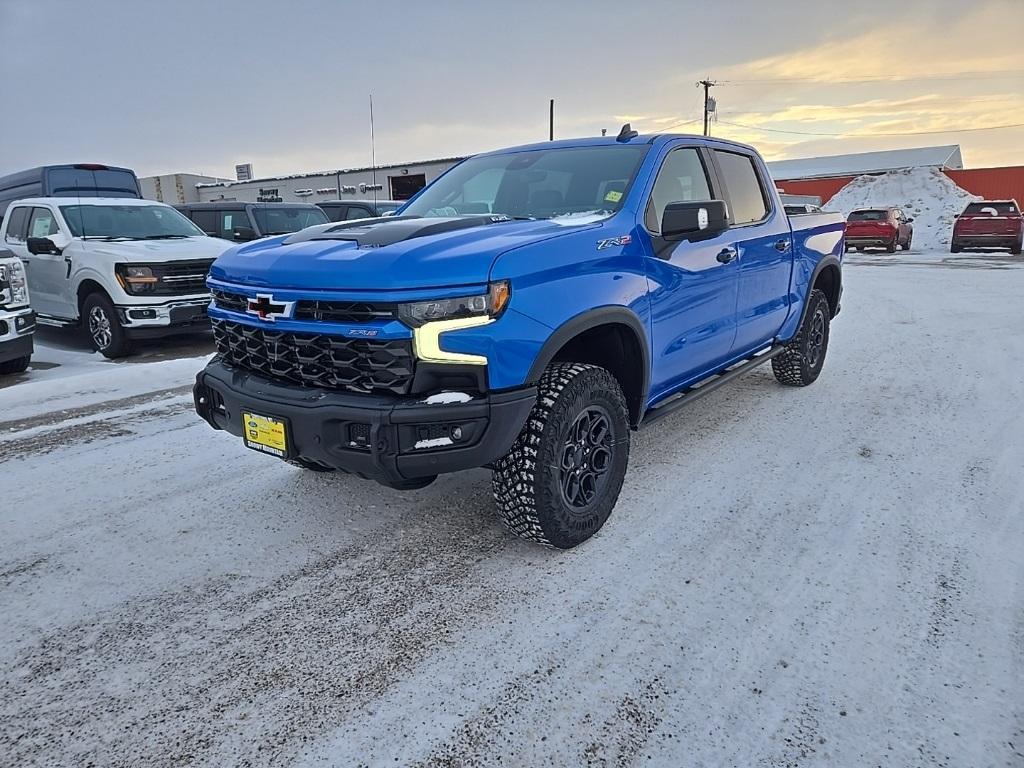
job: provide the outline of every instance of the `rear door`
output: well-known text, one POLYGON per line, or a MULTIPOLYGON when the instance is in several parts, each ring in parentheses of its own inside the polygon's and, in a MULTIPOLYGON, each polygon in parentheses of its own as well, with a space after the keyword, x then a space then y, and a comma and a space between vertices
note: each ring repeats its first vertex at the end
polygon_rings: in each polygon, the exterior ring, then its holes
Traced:
POLYGON ((719 197, 705 153, 697 147, 681 145, 672 148, 663 159, 647 200, 643 228, 637 231, 645 237, 648 256, 646 268, 652 317, 653 358, 650 391, 652 400, 721 366, 730 356, 734 341, 738 265, 732 254, 731 234, 727 231, 713 238, 698 242, 666 240, 660 236, 663 212, 669 203, 713 200, 719 197))
POLYGON ((737 150, 713 149, 712 154, 729 206, 731 228, 729 233, 738 256, 738 282, 734 354, 742 354, 764 345, 775 337, 787 317, 792 268, 792 239, 789 221, 781 207, 774 204, 774 196, 770 194, 769 177, 756 156, 737 150))

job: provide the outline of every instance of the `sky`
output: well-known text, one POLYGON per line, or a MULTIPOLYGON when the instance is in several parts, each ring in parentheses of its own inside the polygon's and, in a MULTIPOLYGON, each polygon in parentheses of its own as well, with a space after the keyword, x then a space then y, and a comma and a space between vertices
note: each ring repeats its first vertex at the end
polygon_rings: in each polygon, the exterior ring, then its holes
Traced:
POLYGON ((702 98, 697 79, 712 78, 719 111, 712 134, 756 145, 769 160, 959 142, 967 168, 1024 163, 1024 0, 905 0, 901 2, 760 0, 704 1, 622 0, 369 2, 334 0, 87 0, 0 0, 0 173, 59 162, 101 162, 134 168, 139 175, 184 172, 233 177, 235 163, 252 162, 257 177, 370 165, 369 98, 374 97, 375 162, 383 164, 456 156, 548 138, 548 99, 555 99, 555 138, 615 133, 626 120, 642 132, 701 132, 702 98))

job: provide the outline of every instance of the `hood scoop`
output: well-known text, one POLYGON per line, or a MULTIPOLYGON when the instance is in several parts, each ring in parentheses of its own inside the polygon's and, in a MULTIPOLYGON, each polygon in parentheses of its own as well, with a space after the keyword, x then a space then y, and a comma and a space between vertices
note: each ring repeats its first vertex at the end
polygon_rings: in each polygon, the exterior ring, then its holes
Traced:
POLYGON ((378 248, 413 239, 484 226, 511 220, 509 216, 487 214, 453 217, 388 217, 368 222, 354 222, 350 224, 341 224, 307 234, 299 232, 285 240, 283 244, 289 244, 308 241, 337 240, 355 242, 359 248, 378 248))

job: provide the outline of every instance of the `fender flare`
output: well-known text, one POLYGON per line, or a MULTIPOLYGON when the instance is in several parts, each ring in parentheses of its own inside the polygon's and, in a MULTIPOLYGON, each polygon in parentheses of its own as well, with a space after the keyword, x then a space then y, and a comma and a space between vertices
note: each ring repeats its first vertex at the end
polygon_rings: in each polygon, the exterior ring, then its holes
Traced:
POLYGON ((833 317, 838 314, 842 291, 842 265, 840 259, 833 254, 827 254, 818 262, 813 271, 808 282, 806 295, 801 312, 800 322, 797 326, 798 330, 803 325, 810 307, 809 299, 811 291, 821 273, 827 268, 831 266, 836 267, 839 277, 838 287, 839 295, 837 298, 836 309, 833 317))
POLYGON ((642 358, 642 388, 639 407, 641 417, 646 405, 650 385, 651 365, 651 356, 649 338, 643 323, 634 311, 622 305, 611 305, 591 309, 574 316, 555 329, 543 345, 529 371, 526 383, 533 384, 538 382, 543 372, 557 354, 567 343, 580 334, 598 326, 614 324, 625 325, 633 332, 640 347, 642 358))

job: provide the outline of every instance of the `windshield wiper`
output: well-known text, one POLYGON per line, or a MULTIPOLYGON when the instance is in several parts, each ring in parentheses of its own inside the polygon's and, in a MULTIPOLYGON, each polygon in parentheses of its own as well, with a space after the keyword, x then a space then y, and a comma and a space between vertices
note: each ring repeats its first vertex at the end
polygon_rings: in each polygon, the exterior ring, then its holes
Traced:
POLYGON ((185 239, 190 237, 186 235, 174 234, 159 234, 157 235, 148 235, 138 239, 152 240, 163 239, 185 239))
POLYGON ((106 236, 83 236, 82 240, 92 240, 110 242, 124 240, 136 240, 140 238, 129 236, 119 236, 110 235, 106 236))

